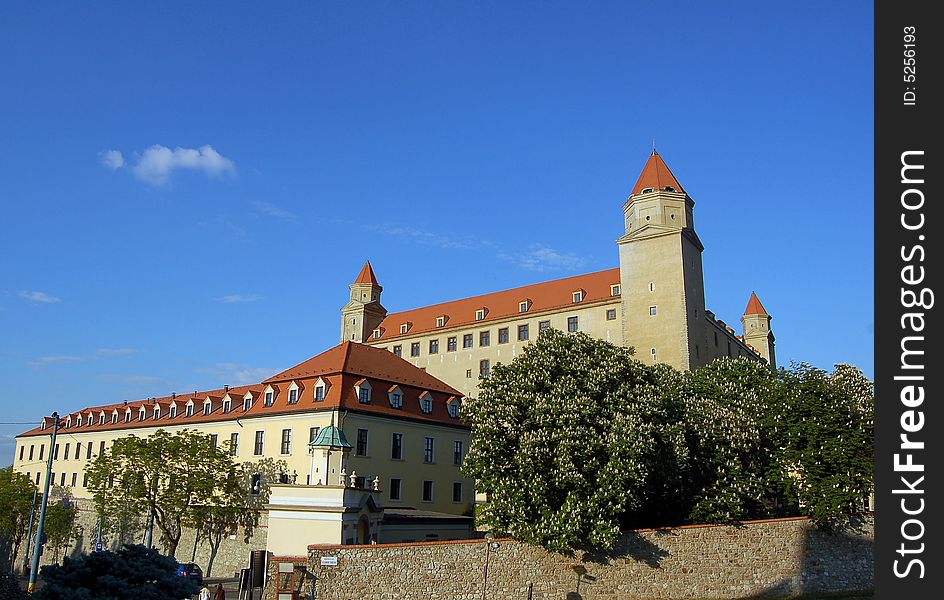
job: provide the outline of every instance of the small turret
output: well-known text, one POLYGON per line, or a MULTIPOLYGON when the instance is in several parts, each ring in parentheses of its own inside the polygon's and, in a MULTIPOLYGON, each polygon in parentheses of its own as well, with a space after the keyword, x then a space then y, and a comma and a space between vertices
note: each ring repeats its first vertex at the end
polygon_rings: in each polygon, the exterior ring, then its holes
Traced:
POLYGON ((744 341, 754 347, 768 362, 771 369, 776 369, 775 348, 775 339, 770 326, 772 318, 763 306, 756 294, 753 291, 741 320, 742 321, 744 341))

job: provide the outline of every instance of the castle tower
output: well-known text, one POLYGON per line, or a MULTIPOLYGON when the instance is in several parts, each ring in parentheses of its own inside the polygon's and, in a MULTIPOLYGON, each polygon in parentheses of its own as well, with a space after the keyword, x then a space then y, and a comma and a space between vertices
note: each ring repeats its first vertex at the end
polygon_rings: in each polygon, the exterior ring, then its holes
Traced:
POLYGON ((756 295, 753 291, 741 320, 743 328, 744 341, 754 347, 768 362, 771 369, 776 369, 775 349, 774 345, 775 339, 770 327, 771 318, 756 295))
POLYGON ((380 303, 382 288, 378 282, 370 264, 368 260, 363 267, 355 281, 350 286, 350 302, 342 308, 341 342, 349 341, 364 342, 380 324, 388 312, 380 303))
POLYGON ((665 363, 682 370, 693 369, 708 362, 703 274, 701 254, 704 248, 694 229, 693 216, 694 203, 654 149, 623 207, 626 233, 618 240, 620 259, 620 280, 624 343, 635 348, 637 359, 651 363, 665 363))

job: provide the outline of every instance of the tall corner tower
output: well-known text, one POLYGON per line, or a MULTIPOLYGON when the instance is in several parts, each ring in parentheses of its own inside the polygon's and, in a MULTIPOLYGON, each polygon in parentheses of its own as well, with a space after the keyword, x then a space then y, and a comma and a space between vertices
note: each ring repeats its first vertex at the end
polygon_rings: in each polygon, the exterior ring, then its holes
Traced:
POLYGON ((776 369, 775 346, 775 339, 770 327, 771 317, 761 303, 756 294, 753 291, 741 320, 742 324, 744 341, 754 347, 768 362, 771 369, 776 369))
POLYGON ((387 311, 380 303, 380 298, 383 288, 378 282, 371 266, 368 260, 355 280, 350 286, 350 302, 342 308, 341 342, 350 341, 363 343, 381 323, 386 316, 387 311))
POLYGON ((658 152, 654 149, 624 205, 625 235, 618 239, 620 259, 620 277, 624 344, 635 347, 637 359, 651 363, 665 363, 682 370, 693 369, 708 362, 702 258, 703 246, 694 229, 693 214, 694 203, 676 179, 658 152))

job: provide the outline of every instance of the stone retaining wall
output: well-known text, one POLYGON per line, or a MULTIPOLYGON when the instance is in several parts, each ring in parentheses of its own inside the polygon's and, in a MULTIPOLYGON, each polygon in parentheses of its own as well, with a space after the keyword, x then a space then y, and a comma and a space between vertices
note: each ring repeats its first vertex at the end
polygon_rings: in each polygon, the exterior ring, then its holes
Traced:
MULTIPOLYGON (((310 546, 309 557, 280 559, 296 563, 296 598, 379 600, 410 599, 476 600, 527 599, 529 583, 533 583, 533 599, 638 599, 791 597, 802 595, 868 591, 873 588, 873 520, 867 515, 841 531, 831 534, 815 529, 806 518, 748 522, 736 525, 683 527, 674 529, 637 531, 625 534, 613 552, 597 556, 582 554, 563 556, 510 540, 496 540, 499 547, 487 551, 485 541, 440 542, 362 546, 310 546), (321 566, 321 557, 337 560, 337 566, 321 566), (486 584, 484 570, 487 552, 489 565, 486 584)), ((271 558, 269 567, 270 577, 266 599, 275 600, 279 558, 271 558)))
MULTIPOLYGON (((267 514, 263 512, 258 526, 248 544, 244 542, 241 534, 232 539, 224 539, 215 559, 211 575, 215 577, 230 577, 241 569, 248 566, 250 550, 266 548, 267 514)), ((59 562, 65 556, 76 556, 94 551, 97 535, 97 525, 98 519, 91 501, 86 499, 75 499, 75 504, 78 510, 77 523, 80 533, 74 543, 59 552, 59 562)), ((184 529, 175 557, 181 562, 191 562, 194 548, 194 530, 184 529)), ((144 528, 127 532, 124 540, 119 540, 117 535, 112 535, 106 540, 105 547, 113 550, 119 548, 122 542, 143 544, 144 528)), ((195 562, 206 572, 209 561, 210 548, 208 543, 202 541, 197 545, 195 562)), ((40 565, 52 564, 56 554, 47 547, 40 561, 40 565)), ((156 526, 153 535, 153 543, 158 550, 165 551, 160 541, 160 531, 156 526)), ((21 548, 16 564, 17 568, 22 567, 25 548, 21 548)))

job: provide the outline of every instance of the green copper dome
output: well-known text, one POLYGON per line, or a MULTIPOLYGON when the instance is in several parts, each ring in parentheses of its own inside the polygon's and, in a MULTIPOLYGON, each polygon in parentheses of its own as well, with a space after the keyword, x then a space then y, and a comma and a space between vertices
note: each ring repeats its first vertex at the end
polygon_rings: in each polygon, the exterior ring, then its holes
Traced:
POLYGON ((352 448, 345 435, 341 429, 333 425, 322 428, 312 442, 308 446, 315 447, 352 448))

